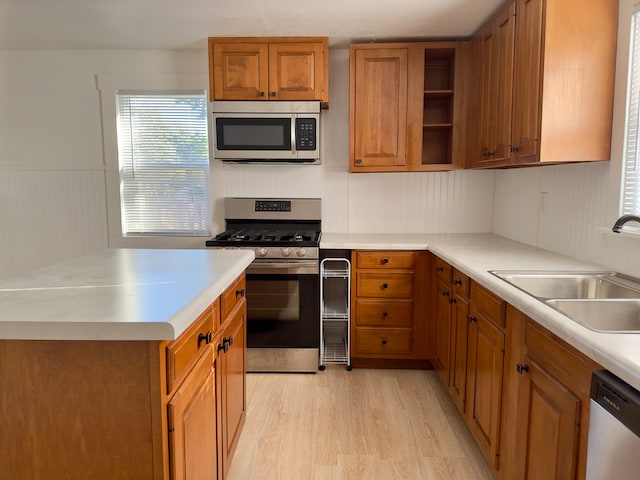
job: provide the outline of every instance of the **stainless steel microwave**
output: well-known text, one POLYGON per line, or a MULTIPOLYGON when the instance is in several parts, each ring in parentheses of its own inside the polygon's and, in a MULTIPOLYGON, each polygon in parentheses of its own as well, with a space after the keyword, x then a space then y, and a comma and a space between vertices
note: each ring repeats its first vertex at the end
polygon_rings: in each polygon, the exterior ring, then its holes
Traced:
POLYGON ((211 103, 212 121, 212 131, 214 158, 224 161, 263 163, 294 163, 309 164, 320 163, 320 102, 241 101, 216 101, 211 103))

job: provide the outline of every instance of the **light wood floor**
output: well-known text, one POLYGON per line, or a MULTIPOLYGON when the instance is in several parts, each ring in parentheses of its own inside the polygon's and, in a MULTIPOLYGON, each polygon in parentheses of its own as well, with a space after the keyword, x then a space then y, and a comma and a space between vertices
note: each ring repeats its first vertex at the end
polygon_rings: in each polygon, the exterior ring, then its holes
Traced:
POLYGON ((433 479, 454 480, 491 479, 492 475, 457 411, 445 392, 434 371, 353 369, 350 373, 342 366, 328 366, 326 371, 313 374, 247 374, 247 414, 246 421, 227 480, 356 480, 433 479))

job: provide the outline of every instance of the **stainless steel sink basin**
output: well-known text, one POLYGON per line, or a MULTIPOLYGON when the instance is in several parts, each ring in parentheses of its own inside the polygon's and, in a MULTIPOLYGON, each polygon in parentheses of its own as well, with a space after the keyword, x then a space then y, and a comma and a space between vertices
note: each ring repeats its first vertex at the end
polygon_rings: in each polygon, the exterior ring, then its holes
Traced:
POLYGON ((613 333, 640 333, 640 299, 604 299, 600 300, 552 299, 546 301, 546 303, 578 323, 594 331, 613 333))
POLYGON ((583 299, 640 298, 640 284, 615 272, 576 272, 554 271, 490 271, 495 275, 508 283, 541 300, 554 299, 583 299))
POLYGON ((612 333, 640 333, 640 280, 613 272, 524 271, 489 271, 494 275, 560 312, 576 322, 594 331, 612 333))

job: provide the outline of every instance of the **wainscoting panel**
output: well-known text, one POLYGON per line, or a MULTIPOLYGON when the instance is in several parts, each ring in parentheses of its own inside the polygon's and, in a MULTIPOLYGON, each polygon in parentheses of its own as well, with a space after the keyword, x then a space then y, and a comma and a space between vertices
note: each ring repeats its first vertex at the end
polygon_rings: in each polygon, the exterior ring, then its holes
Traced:
POLYGON ((42 266, 59 262, 108 247, 104 171, 100 169, 94 170, 18 170, 2 168, 0 172, 0 276, 16 275, 42 266))

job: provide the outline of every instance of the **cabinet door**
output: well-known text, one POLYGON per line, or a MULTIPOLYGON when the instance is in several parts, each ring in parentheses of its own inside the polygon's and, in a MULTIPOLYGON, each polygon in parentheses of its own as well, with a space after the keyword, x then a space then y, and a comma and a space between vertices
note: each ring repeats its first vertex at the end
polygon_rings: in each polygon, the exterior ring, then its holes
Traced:
POLYGON ((469 303, 465 298, 456 294, 452 300, 451 321, 450 373, 449 391, 452 398, 461 413, 465 412, 465 400, 467 368, 468 326, 469 303))
POLYGON ((269 74, 268 59, 268 45, 259 43, 221 43, 213 45, 213 100, 267 100, 269 74))
POLYGON ((467 423, 480 449, 493 468, 498 469, 498 448, 501 406, 504 350, 504 333, 475 309, 471 305, 471 313, 468 336, 467 382, 466 389, 467 398, 466 405, 466 415, 467 423))
POLYGON ((408 66, 408 48, 355 49, 351 54, 355 56, 351 82, 351 131, 353 144, 351 149, 352 159, 352 169, 356 170, 367 167, 386 167, 405 166, 407 162, 407 88, 408 66))
POLYGON ((530 480, 539 480, 558 479, 567 480, 576 478, 580 408, 580 400, 571 392, 533 361, 527 358, 526 363, 529 372, 523 372, 518 416, 520 437, 517 444, 521 449, 518 456, 524 460, 523 470, 518 477, 530 480))
POLYGON ((228 345, 226 353, 220 349, 217 360, 219 375, 218 381, 219 389, 219 404, 222 432, 222 458, 224 474, 227 473, 233 453, 237 444, 245 416, 246 400, 245 368, 246 356, 246 302, 242 301, 242 304, 238 307, 221 340, 228 345))
POLYGON ((269 45, 269 99, 282 100, 324 100, 324 77, 327 73, 324 69, 324 45, 320 43, 277 43, 269 45))
POLYGON ((216 479, 217 475, 216 397, 215 390, 215 371, 212 361, 211 350, 204 355, 167 405, 170 436, 170 467, 172 480, 196 480, 205 478, 216 479))
POLYGON ((540 110, 542 71, 543 27, 544 0, 517 0, 515 67, 514 114, 512 141, 516 163, 536 161, 539 152, 540 110))
POLYGON ((437 279, 435 307, 434 363, 434 367, 444 382, 445 386, 449 386, 450 374, 450 353, 451 331, 451 290, 449 286, 437 279))
POLYGON ((509 164, 510 159, 512 112, 513 67, 514 57, 515 31, 515 3, 506 7, 487 28, 480 34, 482 38, 481 47, 481 126, 480 130, 481 148, 480 157, 477 162, 478 166, 496 166, 509 164))

